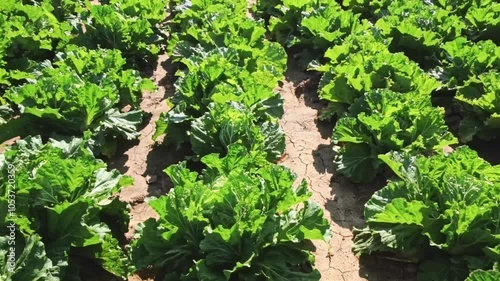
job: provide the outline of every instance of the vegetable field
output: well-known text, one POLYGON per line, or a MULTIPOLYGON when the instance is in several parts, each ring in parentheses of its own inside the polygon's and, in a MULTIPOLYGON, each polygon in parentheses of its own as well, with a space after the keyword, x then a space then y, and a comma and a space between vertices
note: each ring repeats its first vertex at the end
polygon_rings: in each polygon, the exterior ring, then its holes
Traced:
POLYGON ((207 281, 265 280, 390 281, 500 281, 500 44, 500 2, 493 0, 410 0, 406 1, 324 0, 97 0, 1 0, 0 11, 0 155, 0 281, 202 280, 207 281))

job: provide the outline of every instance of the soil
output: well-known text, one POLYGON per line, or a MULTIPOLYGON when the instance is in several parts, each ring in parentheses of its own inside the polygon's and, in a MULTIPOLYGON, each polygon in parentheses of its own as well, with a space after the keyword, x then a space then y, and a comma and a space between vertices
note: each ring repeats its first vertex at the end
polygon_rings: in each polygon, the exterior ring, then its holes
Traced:
MULTIPOLYGON (((183 151, 176 151, 172 148, 156 144, 152 139, 155 129, 155 123, 159 118, 161 113, 170 110, 166 103, 166 99, 173 94, 174 90, 173 84, 175 80, 173 76, 174 70, 168 59, 168 55, 160 55, 156 70, 153 73, 153 80, 158 87, 158 92, 147 92, 143 94, 143 99, 140 106, 149 115, 145 122, 145 126, 140 132, 141 136, 138 143, 121 153, 117 153, 116 157, 110 159, 109 164, 110 168, 115 168, 121 171, 121 172, 134 178, 134 185, 123 189, 119 195, 121 200, 130 204, 130 214, 131 218, 129 226, 129 232, 125 234, 127 240, 132 239, 135 233, 135 229, 138 224, 150 218, 157 218, 156 214, 145 201, 146 198, 152 196, 157 197, 168 192, 172 185, 166 174, 162 171, 170 165, 180 162, 185 154, 183 151)), ((147 272, 130 276, 128 281, 153 280, 147 272)))
POLYGON ((181 151, 176 152, 172 149, 168 147, 157 145, 152 139, 155 129, 155 123, 159 118, 160 114, 169 110, 165 100, 174 91, 173 86, 174 78, 167 71, 172 67, 168 62, 168 56, 160 55, 157 68, 153 73, 153 80, 158 87, 158 92, 147 92, 143 94, 143 99, 140 106, 148 116, 145 121, 145 127, 140 130, 140 138, 138 143, 122 153, 111 159, 108 164, 111 168, 115 168, 121 171, 121 172, 134 178, 134 186, 128 187, 123 189, 120 194, 120 200, 131 204, 131 219, 129 232, 125 235, 130 240, 134 233, 134 229, 138 222, 142 222, 151 217, 155 217, 155 212, 151 210, 145 201, 146 197, 157 196, 164 194, 170 189, 171 185, 163 171, 167 166, 181 161, 183 155, 181 151))

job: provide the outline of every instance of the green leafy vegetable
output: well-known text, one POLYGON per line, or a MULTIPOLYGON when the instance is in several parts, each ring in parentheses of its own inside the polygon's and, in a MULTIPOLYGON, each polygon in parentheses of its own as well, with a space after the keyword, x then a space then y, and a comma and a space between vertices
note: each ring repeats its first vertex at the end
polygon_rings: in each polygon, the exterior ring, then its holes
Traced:
POLYGON ((429 97, 413 92, 402 94, 393 92, 389 90, 375 90, 367 93, 350 107, 347 117, 339 119, 333 133, 332 141, 342 146, 335 158, 335 162, 339 171, 356 182, 371 182, 382 169, 382 164, 377 156, 392 151, 404 151, 414 155, 430 153, 443 147, 458 142, 448 130, 443 118, 444 110, 432 107, 429 97))
POLYGON ((336 115, 343 116, 348 108, 352 104, 366 92, 375 89, 381 89, 385 88, 399 93, 418 92, 420 95, 430 97, 431 92, 440 87, 440 83, 423 72, 417 64, 411 61, 401 53, 390 53, 381 42, 371 45, 359 46, 368 41, 377 42, 377 38, 372 35, 370 39, 356 39, 362 36, 370 36, 369 32, 365 35, 355 35, 348 39, 343 45, 334 47, 328 50, 324 55, 332 61, 316 69, 325 72, 320 82, 319 89, 320 97, 332 103, 327 110, 322 113, 321 119, 329 119, 336 115))
MULTIPOLYGON (((79 56, 69 52, 64 61, 57 62, 60 67, 55 68, 48 63, 43 63, 41 71, 37 75, 37 79, 19 87, 14 87, 4 96, 7 100, 19 106, 21 114, 20 118, 10 120, 2 126, 2 133, 0 133, 0 140, 4 141, 18 135, 25 136, 32 134, 53 133, 82 136, 88 132, 96 149, 114 142, 117 137, 122 137, 126 139, 133 139, 138 136, 137 127, 142 122, 142 112, 138 110, 132 110, 126 113, 121 113, 117 108, 121 104, 120 88, 123 95, 123 102, 136 98, 137 92, 141 90, 141 79, 134 72, 124 71, 121 76, 113 70, 112 62, 119 57, 106 57, 107 53, 112 56, 114 52, 87 53, 82 49, 75 50, 86 55, 79 56), (101 76, 91 72, 84 72, 83 57, 89 54, 87 66, 92 66, 91 61, 95 63, 96 71, 100 70, 98 66, 111 71, 110 75, 101 76), (99 55, 105 56, 103 61, 99 55), (33 123, 39 125, 34 127, 33 123)), ((105 154, 112 154, 115 152, 100 150, 105 154)))
POLYGON ((500 44, 500 40, 498 37, 498 32, 500 32, 500 5, 497 1, 491 0, 483 0, 481 1, 473 1, 475 2, 467 12, 465 16, 465 22, 468 27, 468 36, 473 40, 484 40, 489 39, 493 40, 496 44, 500 44))
POLYGON ((333 45, 340 44, 350 34, 356 34, 368 29, 369 25, 367 21, 360 21, 359 16, 349 11, 344 11, 336 1, 330 0, 313 1, 309 0, 302 1, 277 1, 272 8, 267 1, 260 1, 257 7, 264 9, 263 13, 269 13, 269 30, 276 41, 289 48, 294 47, 300 48, 302 57, 301 62, 308 64, 311 60, 316 59, 329 47, 333 45))
POLYGON ((69 22, 59 22, 57 18, 51 13, 52 6, 43 5, 41 6, 25 5, 15 0, 7 0, 2 2, 2 8, 0 11, 0 30, 2 37, 0 44, 0 97, 6 87, 28 78, 33 78, 29 73, 34 66, 34 60, 39 62, 52 57, 55 51, 65 45, 71 38, 70 34, 71 28, 69 22))
POLYGON ((109 5, 91 5, 89 10, 81 13, 78 26, 78 36, 71 42, 94 49, 101 48, 116 49, 120 50, 127 59, 132 63, 142 63, 150 61, 156 58, 160 50, 161 33, 156 31, 150 20, 147 13, 141 14, 141 16, 132 16, 121 10, 119 6, 109 5))
POLYGON ((57 18, 59 22, 63 22, 67 20, 71 20, 70 21, 76 17, 87 8, 90 4, 89 0, 20 0, 24 5, 32 5, 42 7, 53 14, 57 18))
POLYGON ((463 37, 460 37, 452 41, 445 43, 442 47, 445 52, 444 57, 443 66, 435 71, 436 75, 451 89, 464 85, 464 82, 481 74, 490 70, 496 69, 500 68, 500 47, 496 45, 491 41, 482 41, 475 43, 472 42, 463 37))
POLYGON ((392 38, 391 50, 404 51, 406 55, 420 63, 423 67, 427 67, 425 62, 431 60, 422 60, 427 56, 431 56, 437 52, 442 42, 450 41, 461 35, 465 25, 458 16, 451 14, 447 11, 424 1, 393 1, 387 8, 388 14, 386 14, 376 22, 376 27, 380 28, 383 35, 392 38))
POLYGON ((297 187, 291 187, 296 177, 288 168, 263 162, 264 154, 254 151, 247 152, 244 147, 231 145, 225 159, 212 154, 201 159, 209 167, 200 175, 185 168, 185 163, 170 166, 166 171, 176 186, 166 195, 148 202, 161 218, 157 221, 151 219, 145 222, 138 233, 138 239, 134 244, 133 256, 137 267, 142 268, 151 265, 168 273, 166 280, 231 280, 235 278, 241 280, 257 280, 271 278, 275 280, 319 280, 319 272, 299 270, 303 266, 312 262, 312 254, 304 249, 302 242, 312 239, 329 239, 329 228, 327 223, 322 217, 322 210, 318 205, 307 200, 310 196, 304 181, 297 187))
POLYGON ((382 11, 385 11, 392 1, 386 0, 342 0, 342 6, 351 10, 355 12, 360 13, 365 17, 369 18, 374 17, 379 17, 382 11))
POLYGON ((247 2, 240 0, 234 1, 222 0, 220 1, 189 1, 181 5, 175 6, 178 12, 170 24, 173 32, 168 49, 175 59, 180 59, 184 56, 189 57, 191 51, 190 49, 199 45, 206 51, 220 47, 225 47, 236 49, 238 53, 245 53, 251 56, 256 55, 261 50, 267 48, 270 42, 264 40, 265 30, 261 22, 250 19, 246 14, 247 8, 247 2))
POLYGON ((465 82, 464 86, 459 88, 455 98, 465 115, 459 126, 459 132, 460 140, 464 142, 470 141, 474 136, 478 136, 479 138, 488 140, 500 136, 500 73, 495 71, 491 71, 472 78, 465 82))
POLYGON ((76 72, 82 79, 93 83, 103 87, 111 87, 120 94, 120 106, 130 105, 134 108, 138 108, 143 90, 153 91, 157 88, 150 79, 142 79, 138 70, 127 69, 125 60, 122 56, 120 51, 115 49, 111 50, 107 49, 89 50, 84 47, 78 47, 74 45, 69 45, 64 51, 56 54, 55 65, 59 71, 76 72))
POLYGON ((25 237, 20 235, 16 242, 15 247, 10 247, 13 246, 9 235, 0 236, 0 259, 2 262, 2 266, 0 276, 3 280, 9 280, 57 281, 61 280, 59 274, 60 267, 53 265, 51 260, 46 255, 44 243, 41 241, 41 237, 37 235, 32 235, 25 237), (15 249, 15 251, 11 252, 11 248, 15 249), (10 257, 13 261, 8 261, 10 257), (11 254, 14 253, 15 257, 11 254))
MULTIPOLYGON (((166 133, 166 143, 173 143, 179 147, 181 143, 189 141, 193 144, 193 151, 201 156, 208 153, 225 151, 228 139, 220 142, 217 137, 219 133, 228 129, 224 123, 229 121, 234 124, 239 123, 232 137, 236 141, 235 136, 244 136, 244 132, 252 132, 248 140, 271 133, 270 137, 278 137, 272 141, 277 142, 277 146, 270 141, 266 144, 265 150, 269 152, 270 159, 278 159, 284 149, 284 142, 281 131, 278 133, 275 123, 277 118, 281 117, 283 113, 283 101, 278 92, 272 91, 282 73, 276 71, 271 65, 276 62, 268 63, 270 57, 280 61, 286 61, 286 55, 281 47, 275 45, 269 48, 270 54, 265 60, 260 57, 253 59, 231 48, 216 48, 209 52, 200 49, 198 54, 194 54, 181 61, 188 67, 186 71, 177 73, 181 77, 175 82, 176 93, 169 101, 175 106, 169 112, 163 113, 158 121, 154 139, 166 133), (232 116, 236 110, 227 105, 228 102, 236 102, 245 108, 244 113, 237 113, 238 117, 232 116), (256 131, 256 125, 261 127, 261 132, 256 131), (226 117, 217 119, 214 114, 226 117), (195 125, 192 120, 197 120, 195 125), (213 103, 212 107, 208 106, 213 103)), ((244 141, 249 147, 254 146, 251 142, 244 141)))
POLYGON ((228 146, 234 143, 240 143, 252 150, 263 151, 267 154, 266 158, 270 161, 276 160, 283 155, 285 148, 285 137, 277 122, 267 121, 262 123, 256 120, 254 113, 243 105, 233 102, 223 104, 210 104, 207 112, 201 117, 194 120, 191 125, 191 129, 189 133, 193 151, 198 155, 206 155, 212 153, 225 153, 228 146))
POLYGON ((490 271, 479 270, 477 270, 471 273, 471 275, 464 281, 494 281, 499 279, 500 277, 500 271, 488 270, 490 271))
POLYGON ((381 157, 401 179, 389 182, 387 186, 375 193, 365 206, 365 216, 368 226, 361 230, 356 231, 354 250, 357 254, 385 251, 400 253, 410 259, 421 261, 420 267, 419 280, 465 280, 470 272, 477 269, 489 270, 500 261, 498 250, 500 239, 499 225, 500 221, 500 167, 491 165, 477 156, 477 153, 466 147, 461 147, 449 155, 438 155, 428 158, 422 156, 414 158, 402 153, 394 153, 381 157))
MULTIPOLYGON (((17 265, 12 280, 27 280, 16 278, 27 277, 35 274, 34 278, 50 278, 41 280, 54 280, 77 277, 77 273, 69 270, 72 256, 84 256, 103 267, 107 271, 119 277, 125 277, 128 273, 128 258, 119 246, 117 240, 122 233, 112 233, 111 228, 116 229, 128 224, 128 215, 115 211, 125 209, 126 205, 113 196, 123 187, 132 183, 131 178, 122 176, 117 170, 108 171, 104 163, 96 158, 86 149, 83 140, 75 138, 70 142, 52 140, 44 145, 40 137, 29 137, 8 148, 0 158, 0 210, 6 211, 13 193, 15 194, 16 236, 16 251, 31 262, 17 265)), ((10 216, 4 216, 0 222, 3 236, 8 229, 6 225, 10 223, 10 216)))
POLYGON ((166 9, 169 2, 168 0, 152 0, 148 1, 132 0, 99 0, 102 4, 114 6, 126 15, 130 17, 136 17, 143 18, 148 20, 152 26, 162 23, 167 17, 166 9))

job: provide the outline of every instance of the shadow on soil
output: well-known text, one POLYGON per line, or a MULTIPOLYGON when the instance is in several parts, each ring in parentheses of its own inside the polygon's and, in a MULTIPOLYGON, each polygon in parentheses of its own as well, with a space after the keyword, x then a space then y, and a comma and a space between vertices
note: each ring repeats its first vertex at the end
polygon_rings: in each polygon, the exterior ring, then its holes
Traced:
MULTIPOLYGON (((84 281, 121 281, 121 279, 106 271, 102 267, 102 266, 91 260, 83 257, 71 256, 70 259, 73 264, 76 264, 77 270, 79 270, 79 280, 84 281)), ((75 270, 74 268, 71 270, 75 270)))
MULTIPOLYGON (((319 117, 322 109, 325 108, 328 103, 319 99, 318 94, 318 87, 321 76, 318 72, 305 72, 298 70, 299 67, 297 62, 289 56, 287 73, 286 71, 285 76, 286 80, 292 82, 295 88, 295 94, 297 98, 303 97, 306 106, 316 110, 319 117)), ((335 122, 322 121, 317 118, 314 122, 322 138, 326 139, 331 136, 334 125, 335 122)))
POLYGON ((416 280, 417 270, 417 265, 415 264, 406 263, 393 260, 389 260, 382 256, 362 256, 360 259, 360 265, 359 276, 365 278, 370 281, 412 281, 416 280))
MULTIPOLYGON (((154 143, 151 148, 147 156, 146 165, 146 170, 144 175, 148 180, 148 196, 159 196, 168 192, 173 185, 170 179, 163 171, 170 165, 178 163, 183 160, 186 154, 185 149, 182 148, 178 150, 171 146, 162 145, 158 143, 154 143)), ((164 95, 162 99, 162 102, 167 99, 173 97, 175 93, 175 89, 174 84, 176 80, 175 74, 177 67, 173 64, 171 59, 169 58, 160 62, 161 69, 155 73, 158 83, 158 87, 164 89, 164 95)))
POLYGON ((128 150, 128 149, 132 147, 137 145, 139 142, 138 140, 130 140, 132 141, 124 140, 119 140, 117 144, 117 148, 115 153, 116 154, 111 157, 102 159, 104 161, 108 164, 108 168, 111 169, 115 169, 117 170, 122 174, 128 173, 129 167, 124 164, 128 161, 129 156, 124 153, 128 150))
MULTIPOLYGON (((163 98, 166 99, 172 97, 175 93, 175 91, 174 84, 176 80, 175 73, 177 69, 176 65, 171 62, 173 61, 169 58, 164 61, 160 63, 160 65, 166 73, 163 76, 158 82, 158 87, 163 87, 165 90, 165 94, 163 98)), ((162 70, 162 74, 164 73, 162 70)))
POLYGON ((313 165, 316 170, 317 171, 322 174, 326 173, 333 174, 335 173, 334 165, 333 163, 334 157, 333 144, 326 145, 324 144, 320 144, 316 149, 312 151, 313 158, 314 160, 313 165))
MULTIPOLYGON (((385 185, 385 180, 381 175, 374 183, 368 184, 357 184, 342 176, 333 175, 331 185, 332 189, 330 194, 335 195, 333 200, 327 200, 325 207, 330 213, 333 221, 341 227, 351 230, 354 228, 362 228, 365 226, 364 211, 364 205, 371 197, 374 192, 380 189, 385 185)), ((387 256, 381 255, 373 255, 369 256, 362 256, 359 261, 360 268, 358 273, 360 277, 365 278, 370 281, 415 281, 416 277, 417 265, 391 259, 387 256)))
MULTIPOLYGON (((158 92, 163 92, 162 102, 168 98, 172 97, 175 93, 175 89, 173 85, 175 81, 175 77, 174 75, 176 68, 172 63, 170 57, 165 60, 160 62, 159 63, 161 67, 160 71, 154 72, 154 70, 148 69, 142 71, 142 75, 146 77, 152 77, 157 79, 158 92), (159 76, 161 77, 154 77, 159 76)), ((109 164, 110 168, 116 169, 122 173, 126 173, 130 168, 125 165, 128 160, 128 156, 124 153, 132 147, 138 146, 140 140, 119 140, 117 144, 117 149, 115 155, 107 159, 103 159, 109 164)), ((141 125, 138 127, 138 131, 142 131, 146 126, 152 122, 152 113, 145 111, 141 125)), ((143 100, 150 98, 153 94, 149 96, 145 94, 143 100)), ((152 150, 151 153, 155 153, 152 150)))
POLYGON ((498 148, 500 144, 500 138, 495 140, 490 141, 486 141, 477 139, 474 139, 469 143, 468 144, 471 148, 477 152, 479 156, 493 165, 497 165, 500 164, 500 151, 498 148))
POLYGON ((168 192, 174 185, 164 171, 169 166, 178 163, 183 160, 186 153, 182 148, 176 151, 174 147, 159 145, 154 145, 149 153, 147 157, 146 165, 145 177, 151 179, 148 183, 148 196, 153 196, 157 197, 168 192))

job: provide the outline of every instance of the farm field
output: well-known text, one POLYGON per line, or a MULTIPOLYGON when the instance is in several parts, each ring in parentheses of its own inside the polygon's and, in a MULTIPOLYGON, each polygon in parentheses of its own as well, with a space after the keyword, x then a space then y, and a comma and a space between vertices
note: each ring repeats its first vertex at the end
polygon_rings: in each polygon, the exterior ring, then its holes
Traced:
POLYGON ((225 0, 34 0, 30 1, 4 0, 0 7, 0 122, 0 240, 0 280, 31 280, 70 281, 217 280, 436 281, 500 281, 500 45, 500 3, 493 0, 456 1, 272 0, 267 1, 225 0))

